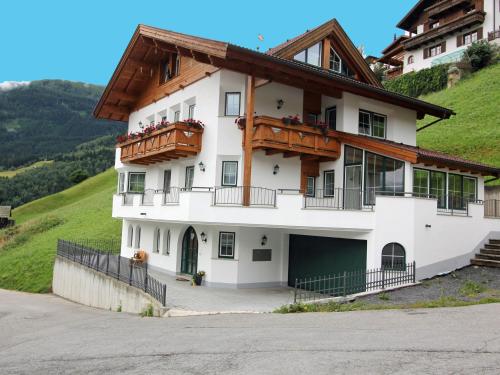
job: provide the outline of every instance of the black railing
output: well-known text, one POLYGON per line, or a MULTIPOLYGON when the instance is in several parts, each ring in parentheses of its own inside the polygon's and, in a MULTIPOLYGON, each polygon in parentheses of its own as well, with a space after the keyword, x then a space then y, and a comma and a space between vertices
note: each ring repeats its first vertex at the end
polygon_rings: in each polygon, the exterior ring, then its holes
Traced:
POLYGON ((179 202, 179 193, 180 189, 177 187, 170 187, 165 189, 155 191, 158 193, 162 193, 163 197, 162 201, 164 205, 169 205, 178 204, 179 202))
POLYGON ((62 240, 58 240, 57 249, 57 255, 68 259, 115 278, 129 285, 140 289, 150 295, 164 306, 166 306, 166 285, 160 282, 148 274, 147 264, 136 264, 128 258, 123 257, 110 251, 104 246, 101 248, 95 248, 102 244, 106 245, 106 241, 96 240, 70 241, 62 240))
POLYGON ((131 206, 133 205, 134 201, 134 196, 138 194, 135 193, 123 192, 122 194, 121 192, 122 198, 122 205, 131 206))
POLYGON ((224 186, 220 187, 214 187, 213 200, 214 205, 229 206, 242 206, 243 204, 244 191, 249 188, 250 192, 250 197, 249 206, 276 207, 276 190, 258 187, 230 186, 224 186))
POLYGON ((154 200, 155 190, 153 189, 146 189, 141 195, 141 205, 152 205, 154 204, 154 200))
POLYGON ((500 200, 493 199, 491 200, 485 200, 484 203, 484 216, 488 217, 499 218, 500 216, 500 200))
POLYGON ((311 301, 334 297, 344 297, 349 295, 371 291, 382 290, 386 288, 405 285, 415 283, 416 279, 415 272, 415 262, 391 269, 385 268, 367 270, 347 271, 337 274, 299 279, 295 279, 294 292, 294 303, 305 301, 311 301))
POLYGON ((309 194, 304 194, 304 208, 325 208, 343 210, 373 210, 374 204, 365 204, 363 200, 364 192, 360 189, 355 188, 351 189, 334 188, 330 189, 319 189, 315 190, 309 194))

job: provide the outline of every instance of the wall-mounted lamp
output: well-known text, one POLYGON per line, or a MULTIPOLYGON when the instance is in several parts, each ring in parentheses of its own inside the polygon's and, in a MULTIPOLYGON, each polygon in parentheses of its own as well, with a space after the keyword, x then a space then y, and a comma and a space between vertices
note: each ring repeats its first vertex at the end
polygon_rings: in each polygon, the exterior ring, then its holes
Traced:
POLYGON ((203 164, 204 163, 200 161, 200 163, 198 165, 200 169, 200 171, 205 172, 205 165, 203 164))
POLYGON ((282 108, 284 104, 285 103, 283 99, 278 99, 277 102, 277 108, 278 110, 282 108))
POLYGON ((432 226, 430 224, 426 224, 425 227, 426 228, 431 228, 432 226))
POLYGON ((141 120, 138 124, 140 129, 142 130, 144 127, 142 123, 142 122, 141 120))
POLYGON ((276 164, 273 168, 273 174, 275 175, 279 173, 279 169, 280 169, 279 165, 276 164))
POLYGON ((266 235, 263 235, 261 239, 261 245, 264 246, 268 243, 267 242, 268 239, 266 235))
POLYGON ((207 234, 206 236, 205 232, 202 232, 200 235, 201 241, 205 243, 207 242, 207 234))

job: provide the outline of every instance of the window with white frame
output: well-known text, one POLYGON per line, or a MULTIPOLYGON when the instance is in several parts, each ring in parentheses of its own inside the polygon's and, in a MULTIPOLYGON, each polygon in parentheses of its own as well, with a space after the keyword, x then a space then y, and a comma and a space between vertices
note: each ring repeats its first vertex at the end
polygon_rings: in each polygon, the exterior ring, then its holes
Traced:
POLYGON ((235 240, 235 233, 233 232, 220 232, 219 235, 219 257, 222 258, 234 258, 235 240))
POLYGON ((138 225, 135 230, 135 238, 134 247, 137 249, 139 249, 141 245, 141 227, 138 225))
POLYGON ((153 243, 153 252, 155 253, 159 253, 161 237, 160 230, 159 228, 156 228, 154 232, 153 243))
POLYGON ((406 255, 404 247, 398 243, 390 243, 385 245, 382 251, 382 266, 384 269, 399 270, 404 270, 406 265, 406 255))
POLYGON ((194 166, 187 166, 185 172, 185 187, 186 189, 190 189, 193 187, 194 175, 194 166))
POLYGON ((179 122, 180 120, 180 112, 181 114, 180 110, 176 110, 175 112, 174 110, 174 120, 172 121, 176 122, 179 122))
POLYGON ((225 116, 238 116, 240 115, 240 111, 241 93, 239 92, 229 92, 225 93, 225 116))
POLYGON ((237 161, 223 161, 222 164, 222 186, 235 186, 237 185, 238 163, 237 161))
POLYGON ((465 45, 470 44, 477 41, 478 39, 478 34, 477 29, 476 31, 468 33, 463 35, 463 44, 465 45))
POLYGON ((429 56, 434 57, 432 56, 436 56, 442 53, 442 45, 440 44, 433 47, 429 48, 429 56))
POLYGON ((359 123, 358 130, 359 134, 369 135, 370 136, 380 138, 385 138, 386 134, 386 130, 387 116, 363 110, 359 110, 359 123))
POLYGON ((165 255, 170 255, 170 229, 165 229, 164 232, 163 237, 163 241, 162 254, 165 255))
POLYGON ((191 104, 190 106, 189 104, 188 111, 188 118, 190 119, 194 119, 195 117, 195 109, 196 105, 195 104, 191 104))
POLYGON ((342 61, 340 57, 332 47, 330 49, 330 54, 329 69, 336 72, 341 73, 342 69, 342 61))
POLYGON ((330 170, 328 171, 324 171, 324 197, 330 197, 334 196, 335 190, 335 184, 334 186, 335 180, 335 174, 334 170, 330 170))
POLYGON ((128 192, 135 193, 143 193, 145 189, 145 173, 143 172, 130 172, 128 178, 128 192))

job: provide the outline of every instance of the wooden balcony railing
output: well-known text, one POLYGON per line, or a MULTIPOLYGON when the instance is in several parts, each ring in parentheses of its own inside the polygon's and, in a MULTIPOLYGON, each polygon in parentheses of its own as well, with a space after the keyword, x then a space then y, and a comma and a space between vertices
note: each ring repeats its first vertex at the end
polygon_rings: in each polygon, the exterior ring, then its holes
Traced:
POLYGON ((500 38, 500 29, 488 33, 488 41, 492 41, 498 38, 500 38))
POLYGON ((263 116, 259 116, 254 118, 254 132, 252 142, 253 149, 263 149, 267 151, 289 153, 293 156, 303 154, 311 155, 333 159, 337 159, 340 155, 340 143, 334 135, 334 132, 325 135, 319 130, 307 125, 286 125, 279 119, 263 116))
POLYGON ((177 122, 163 129, 157 130, 145 136, 118 144, 117 147, 121 147, 121 161, 125 163, 142 164, 147 165, 155 163, 197 154, 201 151, 203 129, 190 126, 182 122, 177 122))
POLYGON ((431 6, 430 6, 423 10, 428 12, 428 17, 435 17, 456 7, 461 6, 464 4, 471 4, 471 0, 443 0, 431 6))

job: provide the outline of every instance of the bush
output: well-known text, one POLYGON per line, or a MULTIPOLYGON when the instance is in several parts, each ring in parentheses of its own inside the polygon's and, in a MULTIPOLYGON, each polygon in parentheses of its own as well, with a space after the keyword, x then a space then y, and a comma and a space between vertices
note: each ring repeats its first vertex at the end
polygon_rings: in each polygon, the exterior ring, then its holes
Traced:
POLYGON ((447 87, 448 74, 449 64, 442 64, 427 69, 423 69, 417 72, 410 72, 394 79, 382 82, 384 86, 387 90, 413 97, 418 97, 427 93, 439 91, 447 87))
POLYGON ((466 50, 464 54, 462 59, 462 63, 470 65, 472 71, 477 71, 489 65, 493 61, 495 56, 497 53, 497 48, 486 41, 482 39, 482 41, 472 43, 466 50))
POLYGON ((72 172, 71 173, 69 177, 70 181, 76 184, 77 184, 83 181, 89 177, 87 173, 81 169, 77 169, 72 172))

